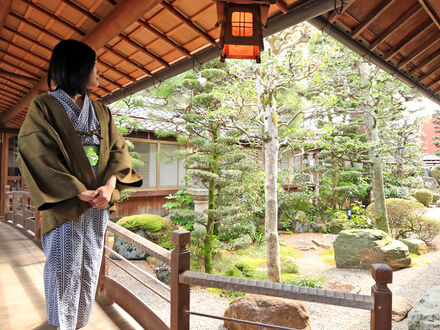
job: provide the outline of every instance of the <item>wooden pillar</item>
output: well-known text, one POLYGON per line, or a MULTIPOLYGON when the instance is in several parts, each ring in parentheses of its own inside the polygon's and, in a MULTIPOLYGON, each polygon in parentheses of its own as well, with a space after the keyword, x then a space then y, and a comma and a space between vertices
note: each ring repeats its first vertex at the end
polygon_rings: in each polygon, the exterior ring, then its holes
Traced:
POLYGON ((35 239, 37 240, 41 240, 41 212, 36 209, 35 214, 35 239))
POLYGON ((105 277, 108 273, 108 265, 107 261, 105 257, 106 256, 106 252, 105 247, 108 246, 108 230, 106 230, 104 240, 104 245, 102 257, 101 266, 99 274, 98 283, 98 291, 100 294, 103 293, 105 282, 105 277))
POLYGON ((171 326, 170 330, 189 330, 189 315, 184 311, 189 310, 190 302, 190 287, 191 286, 179 283, 179 275, 184 272, 190 270, 190 253, 185 246, 190 243, 190 232, 185 230, 178 230, 173 232, 172 233, 172 242, 175 246, 171 253, 171 326))
POLYGON ((4 216, 7 211, 6 208, 6 200, 10 197, 5 195, 7 181, 7 177, 8 155, 8 135, 5 133, 0 133, 1 146, 0 163, 0 216, 4 216))
POLYGON ((388 283, 392 283, 392 270, 387 264, 372 264, 372 276, 377 284, 372 286, 371 292, 374 299, 374 309, 371 313, 371 324, 370 326, 372 330, 390 330, 392 323, 392 293, 387 286, 388 283))

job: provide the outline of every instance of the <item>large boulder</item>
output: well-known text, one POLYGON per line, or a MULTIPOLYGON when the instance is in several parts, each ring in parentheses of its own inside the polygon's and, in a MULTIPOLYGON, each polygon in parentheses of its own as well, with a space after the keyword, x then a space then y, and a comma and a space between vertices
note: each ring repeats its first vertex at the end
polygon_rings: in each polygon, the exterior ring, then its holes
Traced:
MULTIPOLYGON (((256 322, 298 329, 310 329, 310 316, 305 306, 302 302, 298 301, 273 297, 254 295, 249 294, 241 298, 229 306, 224 315, 226 317, 246 320, 256 322)), ((230 330, 255 330, 264 329, 261 327, 241 323, 225 321, 224 326, 230 330)))
MULTIPOLYGON (((171 232, 177 229, 176 225, 172 223, 169 219, 161 217, 157 215, 147 214, 142 214, 140 215, 136 215, 124 217, 119 220, 117 224, 167 249, 172 249, 173 247, 171 240, 171 232)), ((148 256, 146 253, 132 245, 116 235, 114 245, 114 250, 123 256, 128 259, 144 259, 148 256)))
POLYGON ((412 309, 408 314, 408 326, 409 330, 417 330, 436 329, 440 329, 440 286, 435 286, 429 290, 425 296, 421 299, 419 305, 412 309))
POLYGON ((366 229, 355 229, 351 230, 344 230, 340 232, 333 244, 335 255, 336 266, 340 268, 370 268, 372 263, 381 263, 388 264, 394 270, 411 266, 411 261, 407 246, 400 241, 392 240, 388 234, 380 230, 366 229))
POLYGON ((409 247, 408 248, 408 249, 410 253, 413 253, 419 255, 429 252, 429 249, 424 241, 419 239, 403 239, 402 242, 409 247))
POLYGON ((399 322, 406 318, 407 315, 413 306, 410 300, 400 296, 393 294, 392 297, 392 320, 398 322, 399 322))

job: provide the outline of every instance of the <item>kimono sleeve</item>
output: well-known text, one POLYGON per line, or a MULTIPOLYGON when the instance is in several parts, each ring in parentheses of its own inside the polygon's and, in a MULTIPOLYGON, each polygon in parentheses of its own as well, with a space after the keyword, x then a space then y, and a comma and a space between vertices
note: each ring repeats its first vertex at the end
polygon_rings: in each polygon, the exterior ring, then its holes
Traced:
POLYGON ((40 108, 38 102, 32 102, 30 106, 29 111, 20 131, 18 139, 18 154, 17 162, 29 191, 31 198, 39 210, 46 210, 56 205, 61 202, 75 197, 80 193, 88 189, 71 173, 67 165, 66 155, 62 152, 62 148, 59 137, 51 126, 44 117, 40 108))
POLYGON ((119 130, 114 123, 112 119, 110 119, 109 136, 110 134, 110 150, 107 173, 115 175, 117 179, 115 195, 119 195, 119 191, 132 187, 142 187, 142 179, 136 171, 132 167, 132 163, 128 151, 128 147, 124 139, 119 130))

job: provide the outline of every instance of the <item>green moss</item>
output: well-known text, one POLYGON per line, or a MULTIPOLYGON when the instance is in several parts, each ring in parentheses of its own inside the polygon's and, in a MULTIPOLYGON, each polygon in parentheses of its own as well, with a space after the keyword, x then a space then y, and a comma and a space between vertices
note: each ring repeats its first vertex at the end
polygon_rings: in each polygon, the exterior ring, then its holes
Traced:
POLYGON ((411 262, 411 266, 414 267, 422 267, 432 263, 433 262, 423 257, 416 254, 410 253, 411 262))
POLYGON ((334 253, 334 248, 326 250, 320 255, 322 261, 327 264, 332 266, 336 266, 335 258, 334 253))
POLYGON ((124 217, 119 220, 117 224, 132 231, 141 229, 151 231, 157 231, 161 230, 165 223, 164 219, 158 215, 146 214, 136 215, 124 217))
POLYGON ((292 279, 285 280, 285 283, 291 285, 306 287, 317 288, 321 289, 322 288, 325 281, 325 278, 317 276, 300 275, 292 279))
POLYGON ((141 230, 145 233, 145 238, 169 250, 175 247, 171 242, 171 232, 177 229, 177 228, 172 222, 157 215, 147 214, 143 214, 141 215, 136 215, 124 217, 119 220, 117 224, 133 232, 137 232, 137 231, 141 230))

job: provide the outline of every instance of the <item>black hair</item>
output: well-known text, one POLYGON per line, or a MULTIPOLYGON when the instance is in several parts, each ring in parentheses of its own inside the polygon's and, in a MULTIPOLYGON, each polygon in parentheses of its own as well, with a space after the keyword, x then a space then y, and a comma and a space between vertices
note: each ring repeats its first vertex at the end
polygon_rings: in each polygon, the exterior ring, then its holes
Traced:
POLYGON ((51 89, 52 80, 55 85, 55 89, 61 89, 71 96, 78 94, 84 95, 86 93, 88 84, 96 61, 96 53, 91 47, 84 43, 73 39, 61 40, 54 48, 49 62, 48 81, 49 89, 51 89))

